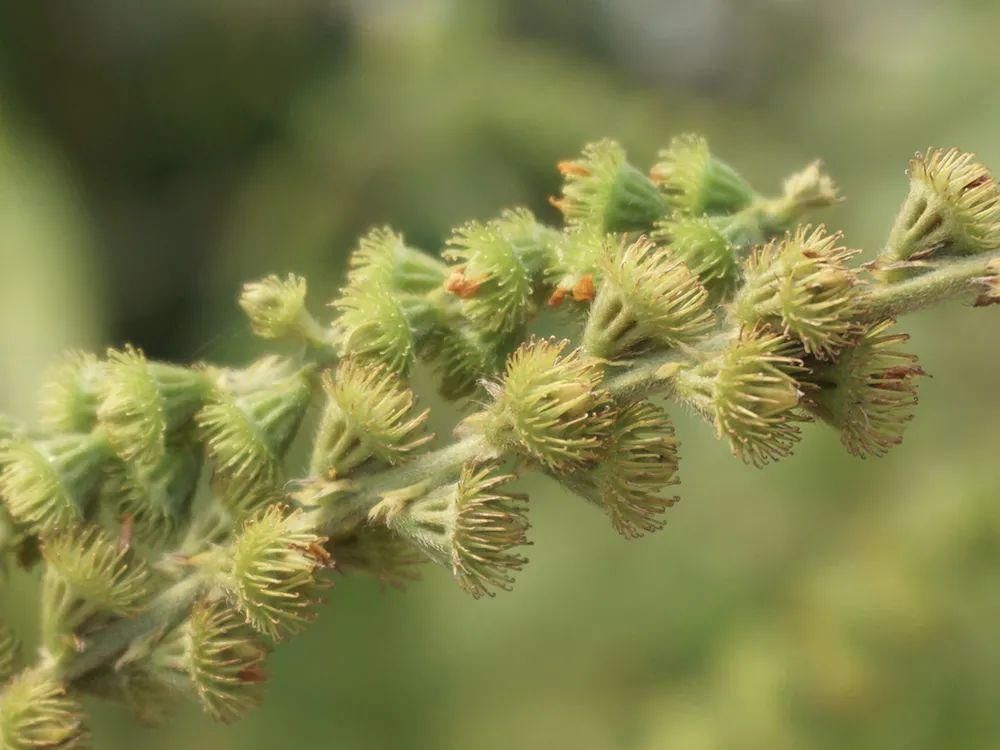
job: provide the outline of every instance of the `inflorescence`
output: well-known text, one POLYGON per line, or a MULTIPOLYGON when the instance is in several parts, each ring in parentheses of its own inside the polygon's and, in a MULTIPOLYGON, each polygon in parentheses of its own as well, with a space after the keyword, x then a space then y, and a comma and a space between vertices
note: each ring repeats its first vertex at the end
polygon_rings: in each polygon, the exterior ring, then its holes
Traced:
POLYGON ((161 720, 176 697, 187 694, 216 719, 229 722, 260 702, 266 654, 311 621, 334 572, 363 572, 397 588, 415 579, 419 562, 439 562, 474 598, 509 589, 526 561, 528 500, 508 485, 524 470, 545 473, 605 513, 614 529, 629 539, 660 530, 677 498, 679 443, 663 401, 673 401, 703 417, 742 460, 760 466, 791 454, 809 421, 827 422, 854 456, 880 456, 900 442, 915 409, 921 368, 895 324, 895 316, 952 298, 987 306, 1000 299, 1000 187, 974 157, 951 148, 917 155, 909 166, 910 189, 878 258, 860 266, 840 234, 807 222, 809 213, 842 200, 818 161, 788 178, 777 195, 761 195, 698 136, 680 136, 663 149, 647 174, 613 140, 590 144, 578 158, 561 162, 563 193, 551 201, 566 218, 562 228, 543 225, 525 208, 456 228, 439 258, 416 249, 390 228, 376 228, 360 240, 329 322, 313 317, 304 278, 271 276, 246 285, 239 301, 256 335, 286 345, 243 368, 158 363, 130 345, 100 357, 75 352, 54 368, 41 393, 39 427, 27 427, 0 416, 0 550, 4 564, 42 567, 40 658, 26 664, 18 637, 0 622, 0 746, 79 748, 87 742, 80 693, 117 698, 147 722, 161 720), (437 372, 442 392, 465 410, 450 441, 434 440, 408 379, 418 362, 437 372), (541 314, 558 307, 574 339, 538 338, 531 326, 541 314), (288 458, 305 423, 313 436, 302 465, 288 458))

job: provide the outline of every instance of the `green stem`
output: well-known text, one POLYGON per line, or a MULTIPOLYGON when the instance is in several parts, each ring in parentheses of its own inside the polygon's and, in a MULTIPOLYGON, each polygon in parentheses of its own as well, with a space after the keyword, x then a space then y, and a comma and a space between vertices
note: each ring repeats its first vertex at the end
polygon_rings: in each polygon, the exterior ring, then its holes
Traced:
POLYGON ((992 275, 989 266, 1000 261, 1000 251, 936 264, 934 268, 911 278, 893 283, 874 284, 866 293, 865 307, 869 316, 874 319, 894 317, 913 312, 950 300, 969 301, 983 290, 983 278, 992 275))

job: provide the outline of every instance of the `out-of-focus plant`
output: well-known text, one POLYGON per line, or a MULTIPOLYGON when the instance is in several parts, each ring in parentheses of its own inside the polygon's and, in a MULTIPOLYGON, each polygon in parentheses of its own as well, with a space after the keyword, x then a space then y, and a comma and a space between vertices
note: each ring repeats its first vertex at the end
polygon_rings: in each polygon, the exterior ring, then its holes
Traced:
POLYGON ((876 261, 859 267, 838 233, 802 222, 807 212, 841 200, 832 180, 815 163, 788 178, 778 196, 761 195, 697 136, 672 140, 648 174, 628 163, 623 147, 609 140, 587 146, 579 158, 559 163, 565 187, 554 203, 567 217, 564 228, 545 227, 523 208, 456 228, 440 260, 413 247, 391 229, 375 229, 360 241, 329 325, 308 311, 305 279, 269 277, 245 286, 240 302, 256 335, 293 345, 294 354, 269 354, 243 368, 151 362, 136 348, 68 356, 43 387, 39 428, 2 420, 2 552, 10 564, 43 565, 40 658, 26 666, 12 632, 0 628, 0 671, 9 680, 0 699, 0 743, 4 748, 79 747, 86 741, 79 693, 116 697, 150 722, 162 718, 175 695, 189 693, 216 719, 230 721, 257 703, 270 648, 309 623, 332 571, 363 572, 400 586, 424 560, 440 563, 474 598, 508 589, 525 561, 527 499, 506 488, 520 470, 545 472, 603 511, 618 532, 632 538, 661 529, 677 483, 678 445, 664 399, 702 414, 740 459, 759 466, 789 455, 809 420, 833 425, 850 453, 879 456, 899 442, 913 412, 921 369, 893 325, 896 316, 947 300, 996 302, 1000 259, 1000 188, 983 166, 956 150, 932 150, 911 162, 911 190, 876 261), (418 360, 438 370, 444 394, 466 407, 450 442, 435 449, 406 378, 418 360), (528 327, 541 311, 557 308, 578 323, 579 342, 532 338, 528 327), (290 471, 284 459, 311 406, 318 414, 307 472, 290 471))

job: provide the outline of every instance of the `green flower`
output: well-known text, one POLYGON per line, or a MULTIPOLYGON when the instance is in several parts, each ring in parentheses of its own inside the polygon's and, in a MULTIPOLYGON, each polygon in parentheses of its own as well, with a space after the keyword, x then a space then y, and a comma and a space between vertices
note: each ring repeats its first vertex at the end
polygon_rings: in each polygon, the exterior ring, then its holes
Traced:
POLYGON ((666 213, 667 207, 655 185, 639 170, 627 162, 624 149, 615 141, 604 140, 586 145, 580 158, 559 163, 559 170, 564 178, 562 197, 552 201, 570 225, 590 227, 602 233, 647 229, 666 213))
POLYGON ((300 276, 290 274, 284 279, 276 275, 271 275, 261 280, 244 285, 239 301, 240 306, 249 318, 253 332, 260 337, 267 339, 301 339, 317 326, 306 308, 305 301, 307 290, 306 280, 300 276))
POLYGON ((564 354, 567 341, 541 340, 525 343, 510 356, 503 381, 487 383, 487 390, 494 399, 483 428, 487 438, 500 450, 512 449, 538 461, 551 470, 562 472, 598 459, 612 420, 610 395, 601 387, 602 373, 597 363, 583 355, 578 349, 564 354))
POLYGON ((367 365, 346 359, 338 366, 335 376, 325 373, 322 384, 327 398, 314 444, 310 473, 317 476, 341 476, 372 459, 390 465, 399 463, 417 448, 426 443, 433 436, 422 434, 428 411, 415 412, 415 397, 396 375, 382 365, 372 364, 367 365))
POLYGON ((715 316, 707 304, 707 292, 685 263, 664 248, 660 248, 647 238, 641 237, 633 243, 623 241, 607 253, 603 271, 604 279, 598 291, 584 329, 582 341, 584 350, 593 356, 606 359, 637 353, 653 345, 671 347, 694 341, 711 331, 715 324, 715 316))
POLYGON ((890 232, 886 248, 878 258, 878 267, 889 274, 890 281, 923 265, 932 257, 969 255, 1000 248, 1000 188, 987 169, 976 161, 974 155, 954 149, 932 149, 911 159, 909 171, 910 189, 890 232))
POLYGON ((905 427, 912 418, 917 402, 916 377, 924 374, 916 356, 899 350, 898 346, 908 340, 907 334, 887 332, 894 321, 886 320, 871 326, 861 334, 851 346, 841 351, 835 362, 811 362, 808 381, 817 387, 808 391, 805 404, 811 412, 839 430, 842 442, 849 452, 860 457, 884 455, 889 449, 901 442, 905 427))
POLYGON ((734 169, 711 154, 706 140, 699 136, 688 134, 674 137, 668 147, 659 153, 659 160, 651 169, 652 178, 662 191, 669 206, 675 210, 695 215, 734 212, 746 207, 752 202, 754 195, 752 188, 734 169))
POLYGON ((839 246, 840 234, 827 234, 823 226, 812 229, 808 226, 799 228, 794 234, 757 249, 747 263, 746 282, 737 297, 733 307, 736 317, 749 327, 764 323, 800 341, 806 352, 824 359, 830 358, 841 348, 850 344, 860 316, 861 299, 856 289, 858 282, 856 271, 847 264, 859 251, 839 246))
POLYGON ((35 750, 49 748, 60 750, 84 750, 88 745, 82 708, 76 699, 68 695, 62 684, 48 677, 40 670, 24 671, 9 682, 0 697, 0 746, 6 750, 35 750))
POLYGON ((668 247, 674 257, 683 262, 699 280, 708 293, 708 303, 714 305, 731 298, 740 284, 741 276, 737 250, 717 224, 707 217, 676 214, 670 218, 658 223, 652 237, 657 244, 668 247))
POLYGON ((678 454, 673 427, 665 412, 650 402, 640 401, 625 405, 616 416, 606 450, 599 461, 585 472, 570 475, 564 480, 575 491, 605 510, 617 532, 628 538, 635 538, 661 529, 665 522, 660 516, 678 501, 676 496, 663 496, 663 491, 677 483, 678 454))
POLYGON ((435 257, 406 245, 403 236, 386 227, 373 229, 361 239, 358 247, 351 255, 349 261, 350 268, 349 275, 350 283, 356 286, 364 286, 374 283, 391 290, 420 295, 439 288, 444 284, 448 271, 447 267, 435 257))
POLYGON ((75 352, 65 356, 62 362, 54 368, 41 390, 40 411, 42 424, 49 430, 60 432, 89 432, 96 423, 101 384, 105 373, 104 366, 93 354, 75 352))
POLYGON ((456 483, 444 485, 388 513, 385 519, 387 525, 419 548, 431 559, 449 568, 460 585, 476 598, 494 594, 494 589, 509 590, 514 583, 513 574, 526 563, 526 559, 512 549, 526 544, 527 519, 517 497, 496 491, 498 486, 513 477, 492 475, 489 467, 478 468, 466 465, 456 483))

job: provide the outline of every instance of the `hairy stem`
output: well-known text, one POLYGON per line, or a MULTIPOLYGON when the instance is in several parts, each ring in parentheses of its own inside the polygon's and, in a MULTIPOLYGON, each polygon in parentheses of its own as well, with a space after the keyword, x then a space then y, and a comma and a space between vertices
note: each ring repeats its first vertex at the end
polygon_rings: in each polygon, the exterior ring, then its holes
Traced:
POLYGON ((992 275, 991 266, 1000 261, 1000 251, 939 263, 932 269, 906 280, 885 284, 876 284, 866 291, 865 305, 871 317, 877 319, 894 317, 913 312, 950 300, 969 301, 983 289, 983 278, 992 275))

